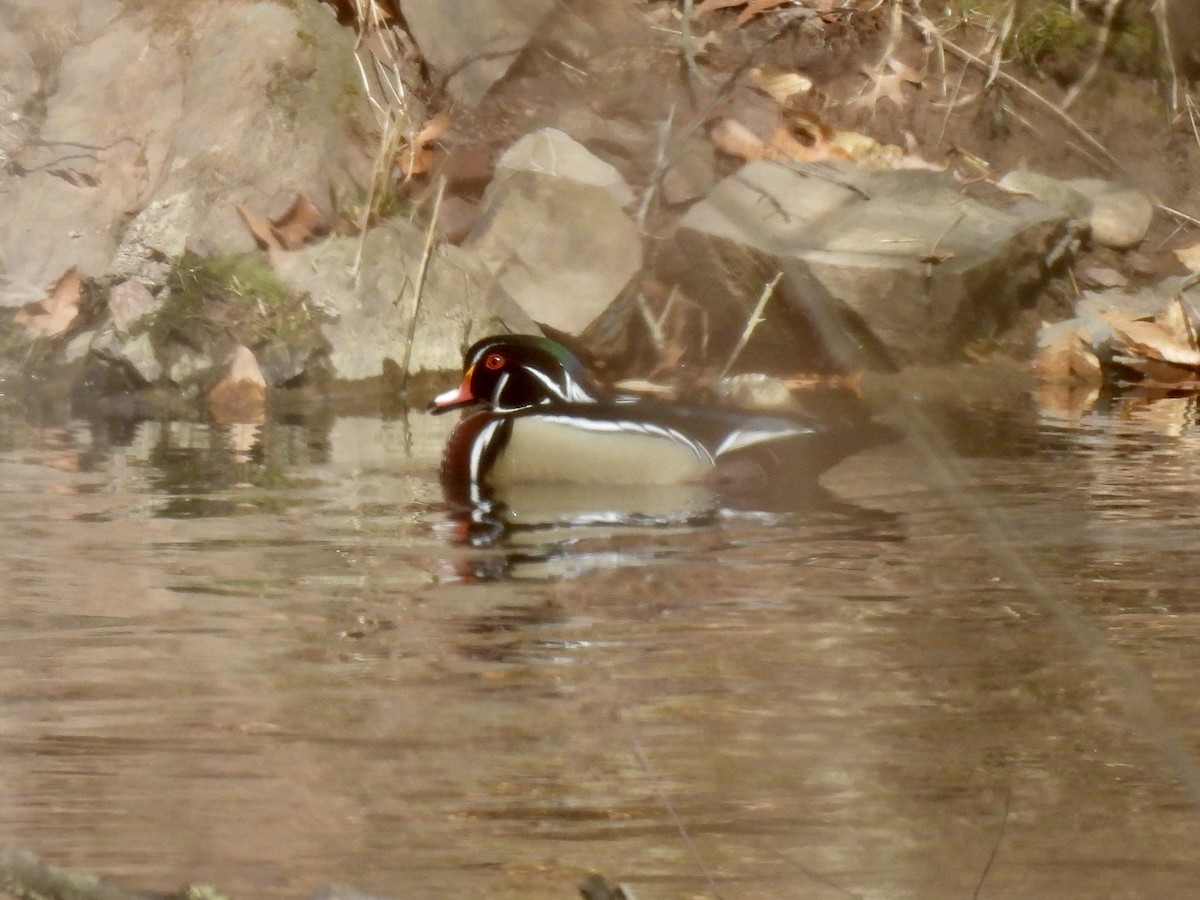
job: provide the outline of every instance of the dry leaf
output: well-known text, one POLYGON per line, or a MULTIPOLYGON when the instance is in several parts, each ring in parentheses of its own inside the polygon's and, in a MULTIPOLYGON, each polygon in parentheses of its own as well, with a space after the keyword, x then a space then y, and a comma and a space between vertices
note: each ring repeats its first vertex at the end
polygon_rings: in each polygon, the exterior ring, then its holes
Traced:
POLYGON ((786 103, 792 97, 810 92, 814 86, 811 79, 796 72, 765 72, 759 68, 750 69, 748 74, 750 81, 782 105, 786 103))
POLYGON ((1049 343, 1039 349, 1033 368, 1041 380, 1049 382, 1060 382, 1099 386, 1102 382, 1102 374, 1099 360, 1092 346, 1090 331, 1085 327, 1081 326, 1064 330, 1049 343))
POLYGON ((304 194, 297 194, 296 199, 286 212, 275 220, 269 220, 255 213, 241 203, 234 204, 236 210, 257 242, 266 249, 277 250, 294 250, 300 248, 311 236, 327 231, 327 221, 323 213, 304 194))
POLYGON ((224 379, 211 389, 206 399, 210 415, 218 424, 246 423, 259 424, 265 421, 266 405, 266 382, 253 352, 245 346, 238 346, 235 351, 229 372, 224 379))
POLYGON ((748 162, 760 160, 767 156, 768 150, 766 143, 755 135, 750 129, 733 119, 723 119, 713 128, 710 137, 717 149, 729 155, 738 157, 748 162))
POLYGON ((880 70, 863 67, 861 71, 868 77, 869 81, 867 85, 856 99, 849 104, 856 107, 868 107, 872 113, 881 97, 889 99, 899 108, 903 108, 907 102, 902 90, 903 78, 895 73, 885 74, 880 70))
POLYGON ((284 248, 288 250, 298 249, 311 237, 327 230, 327 220, 318 207, 303 194, 297 194, 296 198, 291 206, 283 215, 272 222, 273 231, 284 248))
POLYGON ((695 7, 693 11, 696 16, 705 15, 711 12, 721 9, 741 6, 745 4, 748 0, 705 0, 699 6, 695 7))
POLYGON ((1177 249, 1173 252, 1183 265, 1191 272, 1200 272, 1200 242, 1186 247, 1177 249))
POLYGON ((453 122, 447 113, 439 113, 427 121, 420 131, 414 136, 411 143, 402 150, 397 165, 401 174, 407 178, 423 174, 429 171, 434 157, 434 149, 429 146, 438 140, 448 132, 453 122))
POLYGON ((746 3, 746 7, 736 20, 737 25, 741 26, 762 13, 784 5, 790 4, 792 0, 752 0, 752 2, 746 3))
POLYGON ((59 279, 51 289, 48 297, 41 301, 25 305, 14 316, 14 321, 25 326, 34 337, 52 337, 61 334, 67 330, 77 317, 82 291, 82 281, 75 266, 71 266, 59 279))
POLYGON ((1157 321, 1134 321, 1121 325, 1115 325, 1119 347, 1126 355, 1165 362, 1174 365, 1195 368, 1200 367, 1200 351, 1195 346, 1184 342, 1157 321))

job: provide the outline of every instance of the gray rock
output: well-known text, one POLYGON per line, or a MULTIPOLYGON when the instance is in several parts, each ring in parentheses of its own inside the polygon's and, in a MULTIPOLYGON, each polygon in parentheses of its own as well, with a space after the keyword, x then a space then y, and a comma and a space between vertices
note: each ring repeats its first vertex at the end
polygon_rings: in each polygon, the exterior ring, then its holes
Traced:
POLYGON ((1093 240, 1099 245, 1115 249, 1129 249, 1140 243, 1148 231, 1154 215, 1154 206, 1151 200, 1141 191, 1100 179, 1079 179, 1068 182, 1072 187, 1089 198, 1093 207, 1089 221, 1093 240))
POLYGON ((594 154, 583 145, 563 132, 553 128, 543 128, 521 138, 504 152, 496 164, 496 178, 504 178, 516 172, 532 172, 602 188, 612 195, 621 207, 628 206, 634 199, 633 192, 617 169, 594 154))
POLYGON ((216 367, 214 360, 207 354, 178 345, 172 345, 168 351, 171 358, 166 370, 167 377, 170 382, 189 396, 195 396, 201 389, 201 382, 211 377, 216 367))
POLYGON ((452 97, 469 107, 475 105, 492 85, 506 73, 520 51, 538 30, 542 22, 558 5, 558 0, 493 0, 484 4, 471 0, 399 0, 400 11, 414 39, 425 57, 437 70, 451 75, 447 87, 452 97))
POLYGON ((1097 288, 1104 288, 1125 287, 1128 283, 1128 279, 1120 272, 1110 267, 1102 266, 1093 266, 1078 272, 1076 277, 1080 283, 1088 287, 1097 288))
POLYGON ((531 172, 518 172, 492 184, 484 195, 482 216, 463 246, 475 252, 504 289, 532 319, 567 333, 578 334, 610 305, 642 267, 642 247, 635 225, 610 192, 597 186, 531 172))
POLYGON ((165 283, 172 261, 179 258, 184 252, 195 212, 195 206, 190 193, 182 191, 173 195, 157 198, 146 205, 127 226, 121 238, 121 242, 109 264, 109 274, 122 278, 135 278, 148 285, 161 285, 165 283))
POLYGON ((120 334, 128 334, 133 326, 146 316, 152 313, 162 305, 162 301, 155 298, 145 286, 138 281, 128 280, 116 285, 111 288, 108 300, 108 306, 114 327, 120 334))
POLYGON ((990 333, 1004 323, 1074 243, 1064 215, 1042 204, 1025 202, 1006 210, 995 209, 963 195, 940 173, 912 170, 872 172, 845 165, 800 170, 769 162, 753 163, 719 183, 707 198, 690 209, 664 258, 663 275, 709 312, 710 347, 720 358, 741 332, 764 286, 780 270, 787 275, 779 289, 780 299, 768 302, 764 315, 773 327, 759 327, 752 345, 792 363, 816 363, 805 354, 827 354, 846 367, 950 359, 967 341, 990 333))
POLYGON ((1092 212, 1092 203, 1088 196, 1068 183, 1058 179, 1038 173, 1020 170, 1015 170, 1006 174, 996 185, 1007 192, 1030 196, 1059 210, 1072 218, 1085 222, 1089 222, 1092 212))
POLYGON ((124 363, 143 382, 147 385, 157 383, 163 374, 163 368, 158 358, 149 333, 143 333, 126 341, 120 349, 117 360, 124 363))
MULTIPOLYGON (((425 242, 425 233, 407 221, 391 220, 369 231, 362 249, 362 267, 356 284, 352 269, 361 242, 359 237, 335 237, 295 252, 278 254, 274 260, 280 277, 292 288, 309 293, 313 303, 336 319, 321 328, 331 345, 330 361, 334 378, 351 381, 380 377, 387 363, 400 365, 404 359, 416 281, 425 242)), ((461 367, 462 352, 469 342, 488 333, 511 331, 536 332, 536 326, 496 287, 495 280, 473 255, 451 245, 434 248, 422 293, 410 361, 411 372, 457 370, 461 367)))

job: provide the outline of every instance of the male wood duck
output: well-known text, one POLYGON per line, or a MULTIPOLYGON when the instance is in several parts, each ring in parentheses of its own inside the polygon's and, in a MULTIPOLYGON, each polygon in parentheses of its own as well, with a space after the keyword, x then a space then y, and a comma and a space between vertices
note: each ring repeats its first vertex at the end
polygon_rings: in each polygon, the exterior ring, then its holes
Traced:
POLYGON ((611 394, 594 381, 577 357, 561 344, 545 338, 526 335, 504 335, 481 339, 466 352, 462 385, 437 396, 428 406, 434 414, 477 405, 481 408, 463 417, 449 436, 441 462, 446 483, 496 489, 521 482, 563 482, 579 484, 656 485, 727 481, 765 473, 781 456, 812 449, 813 476, 849 451, 841 448, 831 455, 823 439, 827 432, 816 421, 797 416, 764 415, 611 394))

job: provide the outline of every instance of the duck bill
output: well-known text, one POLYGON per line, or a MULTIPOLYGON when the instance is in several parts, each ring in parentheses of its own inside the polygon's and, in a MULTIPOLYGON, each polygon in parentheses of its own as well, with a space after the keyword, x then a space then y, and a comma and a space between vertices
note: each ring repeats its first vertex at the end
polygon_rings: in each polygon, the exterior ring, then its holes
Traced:
POLYGON ((468 370, 465 374, 462 382, 459 387, 439 394, 430 401, 427 409, 434 414, 439 414, 471 405, 477 401, 470 388, 472 370, 468 370))

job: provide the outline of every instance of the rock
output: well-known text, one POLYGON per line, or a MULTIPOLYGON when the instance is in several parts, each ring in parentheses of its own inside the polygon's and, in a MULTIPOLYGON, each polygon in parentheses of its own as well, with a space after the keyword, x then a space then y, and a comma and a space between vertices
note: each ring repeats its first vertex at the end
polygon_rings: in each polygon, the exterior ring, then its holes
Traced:
POLYGON ((1123 287, 1128 284, 1128 279, 1120 272, 1110 267, 1104 266, 1092 266, 1076 273, 1076 277, 1081 285, 1092 288, 1106 288, 1123 287))
POLYGON ((528 171, 515 173, 492 184, 484 196, 481 218, 463 246, 477 254, 504 290, 532 320, 576 336, 614 300, 642 267, 642 247, 635 225, 610 192, 594 185, 528 171))
POLYGON ((133 219, 126 228, 108 268, 109 275, 124 278, 135 278, 149 285, 161 285, 165 283, 172 261, 179 258, 186 248, 192 221, 195 214, 193 199, 189 192, 181 192, 151 201, 133 219))
POLYGON ((33 58, 19 35, 0 24, 0 122, 3 126, 0 130, 0 159, 9 160, 19 157, 32 131, 31 123, 24 112, 43 86, 33 58))
POLYGON ((54 88, 37 119, 23 123, 36 132, 0 174, 0 205, 21 215, 0 217, 0 306, 18 306, 37 298, 40 287, 74 264, 85 277, 99 277, 110 271, 154 283, 165 274, 164 261, 178 255, 183 243, 200 251, 231 252, 253 249, 253 241, 233 209, 236 201, 268 213, 284 210, 298 191, 321 198, 369 180, 371 149, 344 138, 347 133, 369 134, 376 128, 353 56, 354 40, 316 0, 199 5, 186 16, 186 27, 166 26, 151 7, 99 0, 82 4, 36 4, 37 16, 17 17, 27 30, 14 32, 54 88), (71 37, 41 51, 46 31, 71 37))
POLYGON ((1093 241, 1101 246, 1117 249, 1127 249, 1135 246, 1143 240, 1150 227, 1154 213, 1154 206, 1150 199, 1141 191, 1100 179, 1079 179, 1068 182, 1072 187, 1089 198, 1093 207, 1089 220, 1093 241))
POLYGON ((163 375, 163 367, 158 358, 149 333, 145 331, 123 343, 116 356, 117 361, 122 362, 145 386, 157 383, 163 375))
MULTIPOLYGON (((297 251, 276 254, 276 271, 287 285, 309 294, 313 303, 335 318, 321 327, 331 346, 330 361, 333 378, 350 381, 382 377, 386 366, 400 366, 404 360, 416 280, 425 243, 424 232, 405 220, 390 220, 368 231, 364 242, 360 237, 335 237, 297 251), (362 266, 356 283, 352 278, 352 268, 362 243, 362 266)), ((472 340, 494 332, 536 332, 536 327, 495 284, 495 280, 473 255, 454 246, 441 246, 432 251, 423 288, 409 363, 410 372, 459 370, 464 349, 472 340)))
POLYGON ((186 396, 195 396, 201 389, 200 381, 206 380, 215 367, 214 361, 207 354, 178 345, 172 345, 169 350, 170 361, 166 370, 167 377, 171 384, 180 389, 186 396))
POLYGON ((779 271, 787 275, 764 310, 769 327, 758 327, 749 346, 775 362, 809 368, 832 362, 842 368, 885 367, 893 363, 940 361, 953 358, 967 341, 992 333, 1013 315, 1024 299, 1075 244, 1064 215, 1040 203, 1022 202, 1009 209, 992 208, 961 194, 944 174, 915 170, 872 172, 845 164, 797 169, 760 161, 723 180, 684 216, 675 240, 665 249, 659 275, 707 309, 711 352, 722 359, 740 335, 765 284, 779 271))
POLYGON ((1092 212, 1092 204, 1088 196, 1064 181, 1034 172, 1015 170, 1006 174, 996 185, 1007 192, 1030 196, 1059 210, 1071 217, 1082 222, 1089 222, 1092 212))
POLYGON ((521 138, 504 152, 496 164, 496 178, 504 178, 516 172, 532 172, 602 188, 612 196, 624 208, 633 202, 634 194, 618 170, 589 151, 586 147, 563 132, 553 128, 544 128, 521 138))
POLYGON ((157 300, 144 285, 137 281, 129 280, 113 286, 109 292, 108 307, 115 329, 122 334, 129 334, 132 326, 161 306, 161 301, 157 300))
POLYGON ((450 76, 447 86, 452 98, 467 106, 475 106, 492 85, 506 73, 517 55, 538 31, 542 22, 558 5, 558 0, 503 0, 499 2, 478 3, 473 0, 442 0, 433 4, 427 0, 398 0, 400 12, 423 55, 435 69, 450 76))

